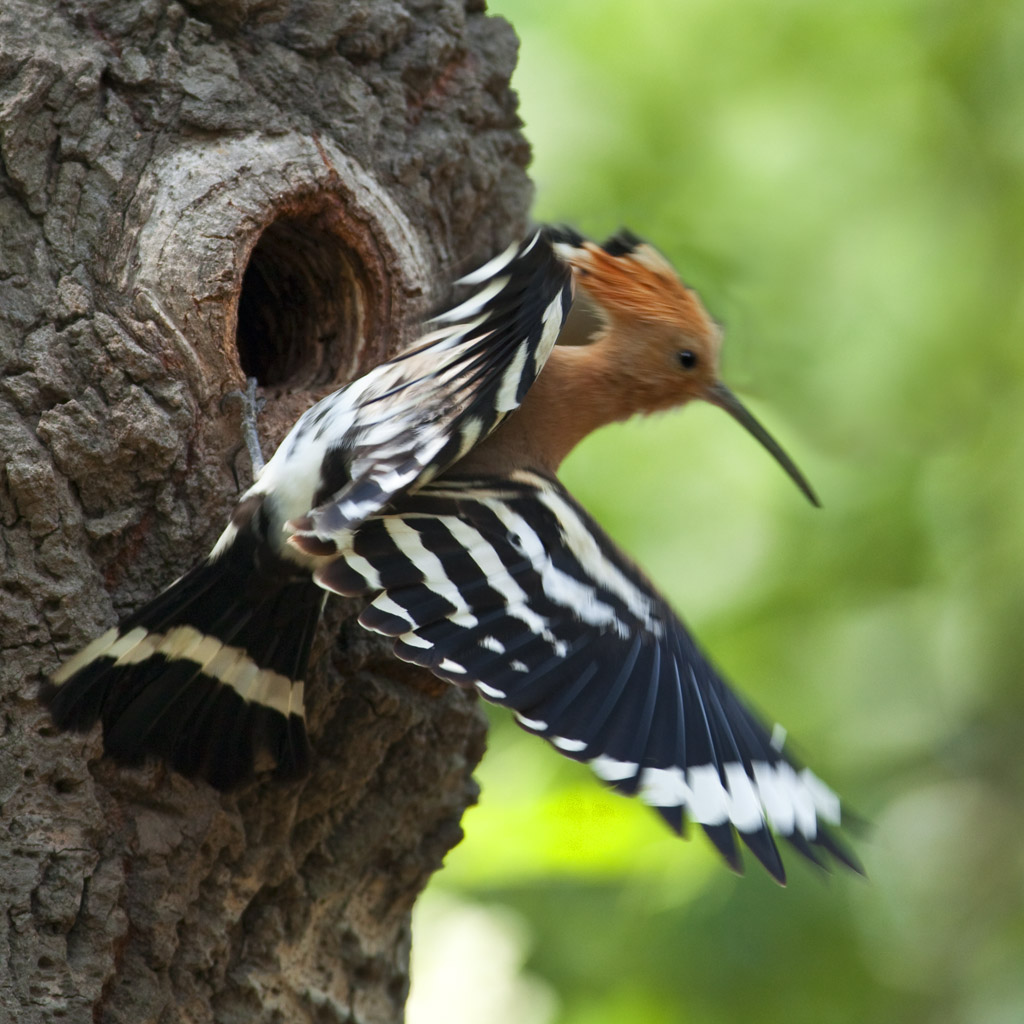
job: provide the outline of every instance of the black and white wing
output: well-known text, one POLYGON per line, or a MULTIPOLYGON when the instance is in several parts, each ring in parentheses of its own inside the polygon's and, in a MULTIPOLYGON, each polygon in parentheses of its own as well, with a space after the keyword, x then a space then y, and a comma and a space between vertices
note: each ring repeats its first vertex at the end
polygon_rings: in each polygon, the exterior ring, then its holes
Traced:
POLYGON ((458 282, 477 288, 470 298, 428 322, 432 329, 408 349, 314 406, 299 420, 251 491, 292 498, 285 502, 295 536, 314 539, 320 545, 378 511, 399 494, 442 473, 491 432, 506 415, 518 407, 546 361, 559 334, 572 301, 571 268, 556 256, 553 245, 572 234, 565 229, 541 228, 458 282), (316 484, 291 497, 298 469, 302 480, 318 478, 316 484))
POLYGON ((804 855, 822 865, 825 851, 858 870, 855 860, 828 831, 840 821, 839 799, 821 780, 783 753, 781 744, 723 681, 667 604, 555 478, 520 470, 507 479, 444 479, 403 497, 389 513, 366 521, 351 537, 342 557, 316 572, 317 583, 338 593, 375 595, 359 619, 365 627, 395 638, 395 653, 453 683, 476 688, 487 700, 512 708, 521 727, 545 738, 566 756, 589 763, 598 776, 620 793, 640 796, 680 832, 685 816, 700 823, 733 868, 741 867, 734 829, 776 880, 784 880, 784 870, 771 831, 786 838, 804 855))

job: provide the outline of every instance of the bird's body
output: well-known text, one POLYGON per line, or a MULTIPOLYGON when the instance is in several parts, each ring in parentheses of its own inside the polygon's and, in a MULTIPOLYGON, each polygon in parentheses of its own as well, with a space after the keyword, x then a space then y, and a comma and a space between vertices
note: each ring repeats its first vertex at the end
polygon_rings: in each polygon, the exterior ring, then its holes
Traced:
POLYGON ((57 671, 45 694, 59 726, 83 729, 102 719, 107 752, 129 762, 154 753, 224 789, 249 777, 261 748, 272 754, 281 775, 301 774, 309 763, 302 698, 310 646, 326 592, 363 597, 362 625, 393 638, 396 655, 513 709, 519 722, 626 794, 639 794, 679 830, 686 815, 701 823, 731 864, 739 865, 734 828, 776 879, 785 877, 770 828, 814 860, 823 849, 856 866, 827 828, 839 823, 839 800, 811 772, 797 767, 724 683, 655 588, 564 490, 554 473, 573 446, 600 425, 702 398, 724 407, 760 439, 813 500, 809 487, 775 443, 717 379, 720 329, 659 253, 625 233, 600 247, 565 229, 541 229, 463 280, 478 291, 432 323, 432 330, 410 348, 305 412, 245 495, 207 560, 57 671), (601 311, 603 324, 588 346, 555 346, 577 286, 601 311))

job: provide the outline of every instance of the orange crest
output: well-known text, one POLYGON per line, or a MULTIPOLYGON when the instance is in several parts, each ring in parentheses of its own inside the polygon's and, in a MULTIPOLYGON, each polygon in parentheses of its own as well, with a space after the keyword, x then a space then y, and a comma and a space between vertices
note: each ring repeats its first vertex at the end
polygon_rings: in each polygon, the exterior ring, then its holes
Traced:
POLYGON ((691 337, 708 337, 718 333, 719 327, 705 309, 697 293, 683 283, 672 265, 650 244, 636 240, 631 248, 612 242, 606 248, 587 240, 578 246, 564 244, 557 246, 559 253, 574 269, 577 282, 609 317, 623 317, 674 325, 691 337))

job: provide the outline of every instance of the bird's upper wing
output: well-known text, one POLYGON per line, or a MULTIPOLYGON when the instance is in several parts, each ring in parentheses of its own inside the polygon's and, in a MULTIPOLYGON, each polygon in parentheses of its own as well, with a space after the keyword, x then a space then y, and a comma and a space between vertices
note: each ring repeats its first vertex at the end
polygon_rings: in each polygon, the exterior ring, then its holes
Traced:
POLYGON ((545 738, 565 755, 585 762, 618 792, 638 795, 681 831, 684 814, 701 824, 733 867, 740 867, 734 829, 777 880, 785 877, 770 828, 818 863, 824 850, 856 868, 856 864, 826 827, 839 823, 839 801, 827 786, 784 754, 770 732, 725 684, 661 596, 554 478, 520 470, 507 479, 444 479, 404 496, 388 514, 370 519, 351 536, 342 557, 317 571, 317 583, 338 593, 375 595, 359 619, 365 627, 395 638, 395 653, 451 682, 476 688, 487 700, 512 708, 522 727, 545 738))
POLYGON ((321 480, 315 491, 316 507, 293 524, 299 547, 303 537, 327 539, 363 521, 404 491, 439 475, 490 433, 507 414, 517 408, 547 360, 573 300, 571 268, 555 254, 553 245, 570 234, 564 229, 540 228, 524 241, 513 246, 459 282, 477 288, 473 296, 429 322, 433 329, 402 353, 308 410, 282 445, 281 465, 267 464, 267 486, 292 466, 318 461, 321 480), (304 444, 312 457, 304 458, 304 444))

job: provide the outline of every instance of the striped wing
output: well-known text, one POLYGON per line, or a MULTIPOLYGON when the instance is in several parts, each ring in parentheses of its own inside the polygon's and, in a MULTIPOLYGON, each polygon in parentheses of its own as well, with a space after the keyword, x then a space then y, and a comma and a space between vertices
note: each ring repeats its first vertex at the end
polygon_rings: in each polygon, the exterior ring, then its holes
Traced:
POLYGON ((777 880, 785 877, 771 829, 819 864, 824 849, 854 867, 851 857, 829 833, 826 824, 839 824, 839 800, 820 780, 785 756, 765 725, 749 711, 718 675, 669 606, 555 479, 523 471, 506 480, 445 479, 404 497, 391 514, 371 519, 356 532, 344 557, 317 572, 318 583, 339 593, 375 595, 359 619, 365 627, 395 638, 395 654, 461 686, 473 686, 488 700, 511 708, 522 727, 547 739, 566 756, 589 763, 598 776, 621 793, 638 795, 681 832, 685 815, 700 823, 734 868, 741 868, 734 829, 777 880))
MULTIPOLYGON (((571 268, 554 254, 553 243, 568 236, 565 230, 542 228, 458 282, 477 288, 472 297, 430 321, 433 329, 410 348, 310 410, 293 432, 296 444, 306 443, 341 454, 339 459, 323 459, 323 478, 317 492, 317 507, 295 524, 296 537, 329 538, 365 520, 400 493, 445 471, 492 431, 507 414, 518 407, 543 366, 559 334, 572 301, 571 268)), ((294 465, 302 456, 294 451, 288 457, 294 465)))

